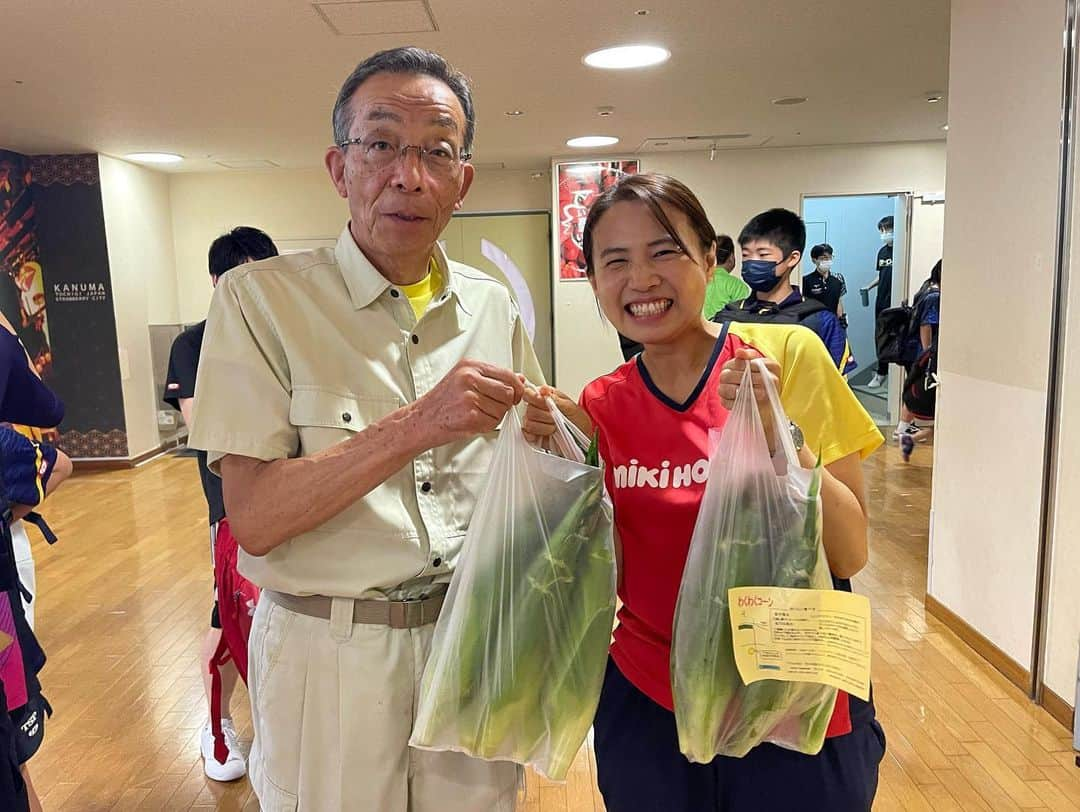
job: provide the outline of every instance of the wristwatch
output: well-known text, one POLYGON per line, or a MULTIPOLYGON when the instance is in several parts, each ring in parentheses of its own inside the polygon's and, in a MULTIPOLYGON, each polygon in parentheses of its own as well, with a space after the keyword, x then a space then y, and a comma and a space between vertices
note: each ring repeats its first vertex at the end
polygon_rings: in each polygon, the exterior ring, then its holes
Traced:
POLYGON ((789 421, 789 428, 790 434, 796 453, 800 452, 804 446, 805 442, 804 435, 800 427, 792 421, 789 421))

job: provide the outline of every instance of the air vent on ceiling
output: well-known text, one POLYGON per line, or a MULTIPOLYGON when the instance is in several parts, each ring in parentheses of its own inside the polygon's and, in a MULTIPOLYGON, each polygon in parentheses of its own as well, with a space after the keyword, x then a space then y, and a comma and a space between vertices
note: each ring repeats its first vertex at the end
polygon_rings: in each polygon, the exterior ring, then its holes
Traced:
POLYGON ((363 36, 413 33, 437 31, 438 27, 427 0, 361 0, 349 2, 316 2, 311 5, 335 35, 342 36, 363 36))
POLYGON ((694 151, 707 148, 726 149, 733 149, 762 146, 770 140, 770 136, 756 136, 749 133, 728 133, 726 134, 674 136, 646 138, 637 148, 637 152, 657 153, 694 151))
POLYGON ((235 170, 251 170, 277 168, 280 166, 276 162, 264 159, 221 159, 214 162, 223 168, 235 170))

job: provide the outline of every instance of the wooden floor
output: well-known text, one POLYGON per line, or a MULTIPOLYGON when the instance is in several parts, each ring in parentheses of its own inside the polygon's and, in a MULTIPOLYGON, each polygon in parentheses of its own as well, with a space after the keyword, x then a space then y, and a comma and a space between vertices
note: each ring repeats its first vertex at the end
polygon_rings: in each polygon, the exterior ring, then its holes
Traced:
MULTIPOLYGON (((206 629, 211 588, 205 508, 193 459, 163 458, 131 471, 75 477, 51 501, 46 515, 62 539, 54 548, 36 544, 40 601, 36 624, 50 659, 41 679, 56 711, 41 752, 32 762, 33 776, 47 810, 174 809, 258 809, 246 780, 225 786, 204 779, 197 740, 206 715, 196 660, 201 633, 206 629)), ((883 449, 866 463, 872 509, 871 563, 855 585, 874 602, 874 677, 878 710, 889 741, 875 810, 947 810, 1080 809, 1080 770, 1074 766, 1069 733, 924 611, 931 450, 921 447, 906 466, 894 448, 883 449)), ((604 807, 595 787, 595 758, 584 748, 566 785, 556 785, 530 775, 523 808, 532 812, 600 812, 604 807)), ((251 741, 250 717, 240 690, 233 711, 242 740, 251 741)))

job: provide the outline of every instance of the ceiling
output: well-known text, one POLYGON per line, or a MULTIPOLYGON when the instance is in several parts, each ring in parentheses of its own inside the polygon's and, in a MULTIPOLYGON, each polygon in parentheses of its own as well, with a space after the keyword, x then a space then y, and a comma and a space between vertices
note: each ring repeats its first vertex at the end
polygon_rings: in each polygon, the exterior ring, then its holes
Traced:
MULTIPOLYGON (((367 3, 312 3, 299 0, 94 0, 23 0, 4 4, 5 45, 0 55, 0 147, 26 153, 94 151, 120 156, 135 151, 175 151, 189 159, 172 171, 225 170, 218 162, 266 162, 287 168, 319 166, 330 137, 330 110, 342 80, 359 60, 379 49, 409 43, 439 51, 473 79, 478 119, 474 163, 518 169, 546 167, 551 156, 571 154, 564 141, 580 134, 611 134, 622 138, 618 147, 589 151, 589 155, 635 152, 650 138, 747 133, 749 138, 719 140, 718 147, 811 145, 941 139, 947 103, 927 104, 926 94, 945 91, 948 75, 948 0, 539 0, 379 0, 367 3), (629 71, 599 71, 582 65, 582 55, 597 48, 626 43, 656 43, 671 49, 672 60, 658 67, 629 71), (806 104, 781 108, 770 101, 787 95, 808 97, 806 104), (615 107, 612 117, 598 117, 598 106, 615 107), (404 33, 347 34, 371 29, 404 33), (526 114, 512 119, 504 113, 515 108, 526 114)), ((712 139, 672 143, 658 149, 707 149, 712 139)))

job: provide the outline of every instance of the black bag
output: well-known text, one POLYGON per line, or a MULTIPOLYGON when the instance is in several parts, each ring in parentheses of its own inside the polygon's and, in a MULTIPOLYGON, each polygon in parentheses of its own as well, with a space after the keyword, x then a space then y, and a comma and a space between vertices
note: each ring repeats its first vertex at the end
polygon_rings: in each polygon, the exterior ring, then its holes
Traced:
POLYGON ((711 320, 717 323, 733 322, 750 323, 799 324, 815 313, 829 310, 823 303, 815 299, 806 298, 802 301, 782 308, 771 302, 758 302, 754 309, 745 309, 742 302, 732 302, 713 316, 711 320))
POLYGON ((934 348, 925 350, 912 367, 904 383, 902 394, 903 403, 916 418, 929 421, 934 419, 936 410, 936 396, 939 383, 936 368, 936 352, 934 348))
MULTIPOLYGON (((879 362, 905 364, 907 349, 912 333, 912 323, 916 318, 916 311, 905 302, 900 305, 883 310, 877 316, 875 331, 876 354, 879 362)), ((918 328, 915 324, 915 335, 917 336, 918 328)))

